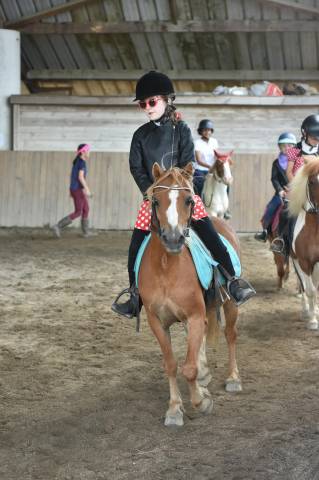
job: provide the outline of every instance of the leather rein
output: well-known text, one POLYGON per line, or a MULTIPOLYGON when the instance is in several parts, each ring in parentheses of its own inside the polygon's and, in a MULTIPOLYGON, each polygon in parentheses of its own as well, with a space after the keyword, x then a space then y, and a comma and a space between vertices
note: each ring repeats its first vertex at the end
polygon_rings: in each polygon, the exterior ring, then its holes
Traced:
POLYGON ((319 205, 315 203, 311 200, 311 198, 309 190, 309 180, 308 178, 306 193, 307 200, 310 205, 310 208, 307 209, 303 207, 306 213, 312 214, 319 215, 319 205))

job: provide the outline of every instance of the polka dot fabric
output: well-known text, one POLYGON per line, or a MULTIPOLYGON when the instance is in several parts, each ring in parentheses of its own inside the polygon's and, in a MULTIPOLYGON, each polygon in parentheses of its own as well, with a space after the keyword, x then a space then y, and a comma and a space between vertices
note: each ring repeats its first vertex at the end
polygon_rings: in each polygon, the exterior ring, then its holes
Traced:
MULTIPOLYGON (((142 204, 139 210, 136 222, 134 228, 146 231, 150 231, 151 219, 152 211, 150 202, 147 200, 142 202, 142 204)), ((192 217, 194 220, 198 220, 204 218, 208 216, 203 203, 201 199, 198 195, 194 195, 193 198, 195 202, 194 211, 192 217)))
POLYGON ((304 162, 304 160, 302 156, 300 156, 300 154, 301 150, 297 148, 293 147, 288 149, 287 150, 287 157, 289 162, 293 162, 294 163, 292 171, 293 176, 295 176, 295 175, 299 169, 303 166, 304 162))

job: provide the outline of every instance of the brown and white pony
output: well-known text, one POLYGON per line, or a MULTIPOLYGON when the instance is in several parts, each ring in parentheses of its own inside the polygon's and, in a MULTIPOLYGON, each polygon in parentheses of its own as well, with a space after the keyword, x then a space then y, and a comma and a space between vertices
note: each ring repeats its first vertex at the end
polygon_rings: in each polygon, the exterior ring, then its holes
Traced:
POLYGON ((294 229, 291 257, 301 284, 302 294, 302 315, 307 321, 307 328, 311 330, 318 330, 317 309, 317 291, 319 284, 319 159, 314 159, 305 164, 297 173, 291 184, 290 199, 290 203, 289 208, 292 215, 298 217, 294 229))
POLYGON ((203 188, 202 199, 205 205, 207 211, 211 216, 223 218, 225 213, 228 209, 229 205, 229 201, 227 191, 227 187, 232 183, 233 179, 230 167, 233 163, 231 159, 232 151, 224 154, 214 151, 216 160, 206 176, 203 188))
MULTIPOLYGON (((206 310, 203 293, 190 252, 185 245, 185 240, 191 220, 193 206, 192 165, 188 164, 184 169, 174 168, 164 172, 157 163, 153 168, 153 175, 155 182, 148 192, 152 205, 152 227, 151 238, 141 262, 139 277, 139 291, 146 311, 148 322, 158 341, 163 354, 164 366, 169 381, 170 393, 169 407, 165 417, 165 425, 183 425, 183 403, 177 384, 177 364, 172 348, 169 328, 176 322, 182 322, 187 332, 187 354, 181 371, 188 383, 192 405, 202 413, 211 413, 213 402, 207 387, 211 377, 207 364, 205 347, 207 333, 210 338, 218 331, 214 306, 206 310)), ((225 332, 229 350, 229 374, 225 385, 226 391, 242 391, 235 355, 236 331, 236 323, 238 316, 238 307, 228 299, 223 306, 226 321, 225 332)), ((239 246, 235 233, 225 222, 216 219, 215 226, 232 244, 238 252, 239 246)))

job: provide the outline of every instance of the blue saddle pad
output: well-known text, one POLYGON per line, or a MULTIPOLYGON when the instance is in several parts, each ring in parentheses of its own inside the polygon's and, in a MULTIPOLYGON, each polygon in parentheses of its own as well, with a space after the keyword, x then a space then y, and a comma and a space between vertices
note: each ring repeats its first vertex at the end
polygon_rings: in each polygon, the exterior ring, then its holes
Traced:
MULTIPOLYGON (((196 268, 198 277, 203 288, 206 290, 210 287, 213 277, 213 268, 219 264, 212 257, 210 253, 196 233, 191 228, 189 232, 190 234, 186 240, 186 244, 190 251, 196 268)), ((240 260, 237 253, 234 248, 226 238, 219 234, 220 237, 226 247, 231 258, 235 273, 238 278, 241 274, 241 267, 240 260)), ((152 235, 147 235, 140 248, 136 259, 134 269, 136 281, 136 285, 138 288, 138 278, 141 261, 146 248, 152 235)), ((225 279, 219 272, 219 281, 222 285, 226 283, 225 279)))

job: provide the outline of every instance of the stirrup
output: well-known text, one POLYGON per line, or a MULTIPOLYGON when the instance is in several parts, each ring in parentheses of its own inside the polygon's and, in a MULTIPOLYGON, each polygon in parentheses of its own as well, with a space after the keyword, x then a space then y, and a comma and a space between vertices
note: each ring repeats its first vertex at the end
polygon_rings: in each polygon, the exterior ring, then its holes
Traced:
POLYGON ((135 283, 130 287, 125 289, 120 292, 111 306, 112 311, 127 318, 131 318, 136 317, 136 331, 139 332, 140 330, 140 299, 138 290, 135 284, 135 283), (132 315, 126 315, 122 313, 118 312, 117 307, 118 301, 124 294, 128 294, 130 295, 130 299, 133 304, 133 310, 132 315))
POLYGON ((227 290, 229 295, 231 299, 236 305, 236 306, 240 306, 247 302, 249 299, 256 295, 256 291, 248 281, 244 279, 236 277, 233 277, 233 278, 227 281, 227 290), (236 291, 238 288, 239 288, 246 291, 244 297, 238 299, 236 296, 236 291), (232 283, 233 285, 235 281, 238 284, 235 291, 232 287, 232 283))
POLYGON ((270 250, 274 253, 276 253, 280 254, 284 256, 286 255, 285 248, 285 241, 280 237, 276 237, 272 242, 270 246, 270 250))

